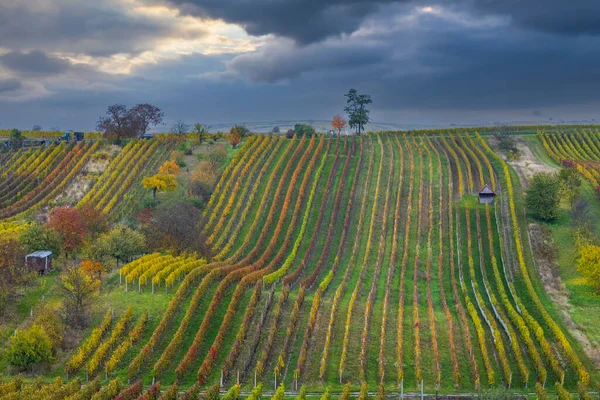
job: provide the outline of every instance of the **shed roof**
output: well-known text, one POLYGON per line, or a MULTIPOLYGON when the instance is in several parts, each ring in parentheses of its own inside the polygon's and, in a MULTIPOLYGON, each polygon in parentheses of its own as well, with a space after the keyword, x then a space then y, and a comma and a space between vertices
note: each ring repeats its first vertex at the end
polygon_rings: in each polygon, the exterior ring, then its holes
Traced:
POLYGON ((495 193, 488 184, 485 184, 484 186, 479 193, 481 196, 481 194, 486 195, 495 195, 495 193))
POLYGON ((38 250, 26 256, 28 259, 28 257, 45 258, 52 255, 53 254, 52 251, 40 250, 38 250))

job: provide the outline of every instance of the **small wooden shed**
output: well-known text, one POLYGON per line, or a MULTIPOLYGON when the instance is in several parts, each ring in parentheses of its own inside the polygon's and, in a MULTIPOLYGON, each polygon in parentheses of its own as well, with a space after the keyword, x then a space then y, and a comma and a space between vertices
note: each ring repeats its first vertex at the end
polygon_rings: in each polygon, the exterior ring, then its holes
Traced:
POLYGON ((52 251, 43 250, 39 250, 25 256, 25 260, 26 264, 29 269, 37 271, 39 275, 43 275, 52 269, 52 251))
POLYGON ((487 184, 485 184, 483 188, 480 190, 479 195, 479 203, 482 204, 493 204, 496 194, 491 187, 487 184))

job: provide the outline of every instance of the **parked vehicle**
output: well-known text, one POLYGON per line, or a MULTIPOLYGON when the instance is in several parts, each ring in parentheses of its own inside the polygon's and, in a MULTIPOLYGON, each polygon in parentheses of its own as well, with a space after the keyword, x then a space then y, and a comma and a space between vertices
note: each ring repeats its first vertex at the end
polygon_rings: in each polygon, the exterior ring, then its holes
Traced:
POLYGON ((138 137, 140 139, 151 139, 153 138, 153 134, 151 133, 146 133, 138 137))

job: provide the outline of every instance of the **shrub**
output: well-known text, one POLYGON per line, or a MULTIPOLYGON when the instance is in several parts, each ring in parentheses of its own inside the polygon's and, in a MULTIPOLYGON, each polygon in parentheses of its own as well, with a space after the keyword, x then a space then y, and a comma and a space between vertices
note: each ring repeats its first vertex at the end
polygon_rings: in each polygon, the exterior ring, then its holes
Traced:
POLYGON ((193 170, 191 175, 191 179, 195 182, 200 182, 204 184, 213 187, 218 177, 217 170, 213 168, 212 164, 209 161, 203 160, 198 163, 198 164, 193 170))
POLYGON ((16 335, 11 338, 6 351, 5 357, 9 364, 21 368, 29 368, 36 364, 46 361, 51 361, 53 357, 52 341, 41 326, 35 324, 27 330, 18 330, 16 335))

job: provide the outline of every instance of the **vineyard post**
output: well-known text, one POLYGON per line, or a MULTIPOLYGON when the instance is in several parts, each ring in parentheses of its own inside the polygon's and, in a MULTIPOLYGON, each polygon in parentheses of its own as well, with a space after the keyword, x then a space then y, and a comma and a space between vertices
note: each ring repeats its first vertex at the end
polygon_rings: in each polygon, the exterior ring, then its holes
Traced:
POLYGON ((141 293, 141 279, 138 279, 138 292, 141 293))
POLYGON ((237 376, 237 382, 236 382, 239 386, 240 382, 240 372, 238 369, 237 376))
POLYGON ((220 386, 223 387, 223 370, 221 370, 220 382, 220 386))
POLYGON ((277 374, 274 374, 274 389, 277 390, 277 374))
POLYGON ((122 274, 120 269, 119 272, 120 286, 122 283, 122 274))
POLYGON ((424 383, 422 378, 421 383, 421 400, 425 399, 424 398, 424 383))
POLYGON ((152 294, 154 294, 154 281, 152 278, 152 294))
POLYGON ((128 291, 128 282, 126 278, 126 294, 128 291))
POLYGON ((404 394, 404 382, 402 378, 401 383, 401 385, 400 400, 403 400, 404 394))
POLYGON ((254 386, 256 386, 257 380, 257 374, 255 369, 254 378, 254 386))

